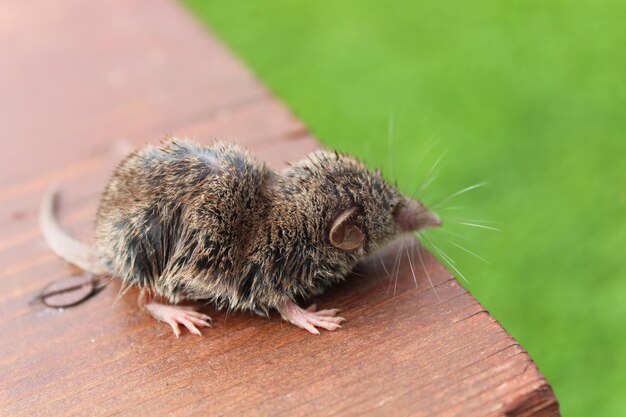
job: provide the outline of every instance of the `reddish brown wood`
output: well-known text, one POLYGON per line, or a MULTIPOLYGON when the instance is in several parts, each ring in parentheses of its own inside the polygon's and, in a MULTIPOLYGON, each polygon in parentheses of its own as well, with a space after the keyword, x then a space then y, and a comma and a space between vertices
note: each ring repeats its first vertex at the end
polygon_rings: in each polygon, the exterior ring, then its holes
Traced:
POLYGON ((44 190, 52 181, 62 186, 61 219, 71 232, 87 241, 92 240, 92 224, 98 195, 115 164, 133 146, 171 134, 196 137, 202 143, 214 138, 228 138, 248 146, 254 154, 277 167, 318 147, 313 137, 240 63, 175 4, 166 0, 133 0, 121 2, 68 0, 57 2, 40 1, 4 2, 0 8, 0 124, 3 129, 0 169, 0 415, 96 415, 145 413, 149 415, 467 415, 558 416, 558 405, 550 387, 529 356, 436 260, 411 239, 399 241, 363 264, 349 280, 317 300, 321 307, 337 306, 348 319, 342 330, 315 337, 282 321, 275 315, 269 320, 243 313, 223 313, 207 307, 216 324, 201 338, 185 334, 177 341, 169 329, 137 309, 135 291, 118 298, 119 284, 113 283, 88 303, 63 311, 29 305, 29 301, 49 282, 79 273, 53 255, 41 238, 35 216, 44 190), (432 287, 418 260, 418 250, 433 281, 432 287), (407 259, 417 264, 415 285, 407 259))

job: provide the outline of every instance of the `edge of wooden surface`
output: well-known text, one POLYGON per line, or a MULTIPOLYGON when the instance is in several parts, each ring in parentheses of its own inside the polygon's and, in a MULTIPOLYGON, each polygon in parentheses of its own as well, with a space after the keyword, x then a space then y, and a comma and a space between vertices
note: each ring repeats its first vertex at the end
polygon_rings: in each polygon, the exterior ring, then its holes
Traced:
MULTIPOLYGON (((64 374, 66 355, 82 348, 97 355, 101 346, 96 329, 87 328, 86 317, 76 317, 81 310, 88 318, 99 317, 98 327, 117 328, 131 347, 135 342, 122 329, 132 329, 132 335, 156 344, 177 354, 197 350, 203 342, 187 338, 172 346, 167 330, 135 310, 132 300, 121 300, 121 307, 130 313, 94 311, 117 299, 109 290, 85 308, 58 314, 24 307, 32 295, 51 279, 73 273, 44 246, 34 221, 42 191, 51 180, 62 182, 65 191, 61 218, 73 233, 89 241, 97 192, 124 151, 161 131, 197 137, 202 141, 214 136, 245 138, 244 145, 275 167, 318 146, 306 127, 285 109, 241 64, 185 12, 176 9, 178 5, 168 1, 148 3, 136 0, 121 4, 93 3, 102 16, 68 0, 66 4, 77 16, 57 15, 58 22, 39 12, 35 14, 45 30, 59 31, 61 38, 49 42, 61 42, 60 56, 68 62, 54 62, 54 48, 32 56, 27 48, 41 34, 25 34, 24 29, 34 25, 23 12, 41 5, 46 13, 63 13, 40 4, 15 6, 16 27, 18 59, 5 77, 13 80, 8 94, 20 94, 20 83, 30 79, 33 86, 44 90, 40 101, 31 108, 18 106, 8 110, 7 128, 14 140, 22 140, 11 157, 8 151, 0 171, 0 221, 7 235, 0 240, 0 288, 0 334, 10 342, 0 347, 0 363, 14 379, 0 381, 0 409, 17 414, 42 411, 40 402, 48 392, 58 397, 46 406, 49 412, 93 413, 86 406, 73 403, 76 399, 100 401, 98 407, 114 406, 119 401, 97 392, 98 385, 75 386, 90 376, 77 370, 75 383, 64 374), (149 63, 164 59, 160 52, 175 59, 198 60, 197 68, 180 77, 190 84, 181 90, 179 82, 150 71, 149 63), (98 48, 111 47, 96 37, 81 41, 79 35, 93 32, 108 35, 107 17, 119 25, 107 40, 114 43, 129 39, 120 52, 100 54, 98 48), (103 88, 88 79, 112 59, 118 59, 103 88), (139 85, 121 93, 111 93, 120 71, 139 85), (51 76, 62 84, 88 93, 48 92, 45 88, 51 76), (40 148, 40 160, 30 168, 22 163, 34 145, 40 148), (87 13, 94 13, 83 26, 72 28, 67 23, 87 13), (215 67, 215 62, 224 62, 224 69, 217 69, 213 80, 204 80, 203 72, 215 67), (77 390, 64 399, 58 382, 77 390), (133 47, 157 52, 136 54, 149 64, 138 63, 133 47), (52 61, 46 73, 36 71, 45 60, 52 61), (42 353, 38 335, 45 335, 46 351, 42 353), (77 45, 85 48, 86 57, 75 54, 77 45), (148 83, 162 83, 158 95, 148 83), (126 22, 129 16, 140 16, 139 23, 126 22), (73 123, 82 110, 86 120, 73 123), (71 71, 86 71, 75 80, 71 71), (182 41, 191 43, 178 51, 177 45, 182 41), (65 144, 60 149, 55 141, 63 139, 65 144), (7 394, 23 395, 19 398, 6 398, 7 394), (91 337, 93 348, 82 338, 91 337), (137 33, 136 24, 147 32, 137 33), (36 354, 49 356, 49 363, 36 354), (20 15, 28 23, 21 27, 20 15), (32 127, 22 125, 33 119, 32 127)), ((458 291, 468 305, 467 309, 449 313, 452 326, 463 321, 492 328, 498 348, 463 365, 473 370, 457 383, 490 387, 496 392, 477 392, 473 398, 457 397, 445 415, 456 415, 559 416, 558 403, 549 385, 530 356, 444 268, 429 257, 429 268, 440 271, 436 288, 458 291), (524 364, 513 389, 505 376, 524 364), (484 410, 480 395, 495 395, 491 410, 484 410), (490 367, 488 360, 501 356, 506 363, 503 369, 490 367), (496 385, 489 385, 485 378, 493 378, 496 385)), ((366 326, 360 329, 347 327, 342 336, 310 341, 296 329, 284 328, 280 322, 249 321, 241 315, 229 318, 232 328, 217 328, 214 343, 249 337, 270 329, 280 335, 282 343, 317 343, 325 339, 339 349, 338 339, 350 343, 349 337, 383 337, 364 334, 370 324, 357 315, 350 322, 366 326), (234 333, 223 339, 227 330, 234 333)), ((403 263, 401 289, 414 298, 398 298, 395 302, 423 308, 438 305, 428 289, 413 289, 408 267, 403 263)), ((323 301, 354 300, 347 305, 354 315, 366 312, 366 305, 355 301, 351 292, 368 291, 368 286, 349 288, 344 284, 323 297, 323 301)), ((369 409, 347 409, 340 395, 334 399, 347 412, 385 413, 389 405, 365 402, 369 409)), ((417 402, 424 405, 424 398, 415 398, 410 390, 395 399, 405 413, 417 402)), ((207 405, 205 397, 196 396, 196 402, 183 409, 181 414, 199 412, 207 405)), ((282 410, 289 415, 306 414, 307 409, 293 405, 282 410)), ((15 37, 0 34, 0 46, 10 47, 15 37)), ((434 328, 423 337, 434 337, 446 332, 446 327, 434 328)), ((426 391, 435 396, 446 391, 445 383, 426 391)), ((148 400, 143 403, 146 411, 165 412, 148 400)), ((90 359, 78 355, 79 364, 89 367, 90 359)), ((106 376, 105 369, 92 369, 95 376, 106 376)), ((424 274, 417 275, 421 286, 428 285, 424 274)), ((393 312, 401 309, 403 305, 385 304, 393 312)), ((191 379, 185 372, 177 374, 183 382, 191 379)), ((389 303, 376 292, 376 302, 389 303)), ((414 323, 425 327, 426 317, 414 323)), ((320 413, 314 401, 308 405, 320 413)), ((433 377, 436 381, 436 369, 429 369, 433 377)), ((420 346, 427 342, 410 340, 420 346)))

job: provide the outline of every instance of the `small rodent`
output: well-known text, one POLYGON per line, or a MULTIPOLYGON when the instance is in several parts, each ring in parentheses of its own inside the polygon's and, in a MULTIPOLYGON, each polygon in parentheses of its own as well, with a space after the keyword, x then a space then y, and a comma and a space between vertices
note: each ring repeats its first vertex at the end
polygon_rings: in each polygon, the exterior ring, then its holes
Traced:
POLYGON ((55 252, 71 263, 95 274, 109 274, 122 280, 124 287, 136 286, 141 289, 140 304, 156 318, 169 324, 178 337, 180 323, 194 334, 201 334, 197 327, 208 326, 210 318, 190 307, 175 305, 184 300, 211 300, 220 308, 251 310, 266 315, 270 309, 277 309, 285 320, 318 335, 318 327, 335 331, 345 319, 337 316, 337 309, 315 311, 315 305, 303 310, 295 301, 319 294, 327 287, 344 279, 360 260, 399 234, 442 224, 439 218, 418 202, 407 198, 384 180, 380 172, 369 170, 354 157, 331 151, 317 151, 280 172, 273 171, 233 144, 217 142, 206 148, 189 141, 168 138, 158 146, 148 145, 130 154, 117 167, 102 196, 96 216, 96 251, 78 242, 62 232, 53 212, 54 192, 48 193, 42 206, 41 219, 44 237, 55 252))

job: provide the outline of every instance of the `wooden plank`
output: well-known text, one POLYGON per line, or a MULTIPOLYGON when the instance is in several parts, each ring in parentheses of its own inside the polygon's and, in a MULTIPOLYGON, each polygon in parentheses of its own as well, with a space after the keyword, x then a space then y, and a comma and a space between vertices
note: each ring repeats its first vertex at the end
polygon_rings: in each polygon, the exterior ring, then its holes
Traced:
POLYGON ((29 305, 29 301, 46 283, 78 272, 54 256, 39 235, 36 212, 44 189, 53 181, 62 186, 61 220, 72 233, 90 242, 97 199, 113 167, 130 148, 170 133, 207 142, 214 138, 227 138, 248 146, 253 153, 277 168, 319 146, 303 125, 228 52, 172 1, 138 0, 119 2, 65 0, 53 2, 37 0, 29 2, 3 2, 0 10, 0 110, 0 122, 4 130, 0 160, 0 400, 0 415, 95 415, 147 413, 151 415, 450 415, 554 416, 560 412, 552 390, 526 352, 435 259, 412 239, 401 239, 361 265, 349 280, 316 300, 321 307, 339 307, 349 320, 340 331, 314 336, 281 321, 275 313, 269 320, 244 313, 226 313, 207 308, 216 325, 201 338, 186 334, 175 340, 169 329, 137 309, 135 291, 119 298, 117 282, 83 305, 63 311, 29 305), (408 260, 416 263, 416 287, 408 260), (424 268, 415 260, 424 258, 424 268))

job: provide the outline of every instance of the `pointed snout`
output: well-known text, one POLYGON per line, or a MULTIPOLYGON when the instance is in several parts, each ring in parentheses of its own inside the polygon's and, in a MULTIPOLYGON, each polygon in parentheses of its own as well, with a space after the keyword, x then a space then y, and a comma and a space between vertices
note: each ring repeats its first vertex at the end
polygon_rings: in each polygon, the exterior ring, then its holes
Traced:
POLYGON ((400 229, 406 232, 415 231, 431 227, 438 227, 442 225, 442 221, 438 215, 424 207, 421 203, 411 200, 406 200, 395 213, 395 219, 400 227, 400 229))
POLYGON ((423 224, 422 228, 423 227, 438 227, 442 226, 442 221, 440 217, 436 214, 433 212, 429 211, 425 211, 423 215, 422 214, 423 224))

